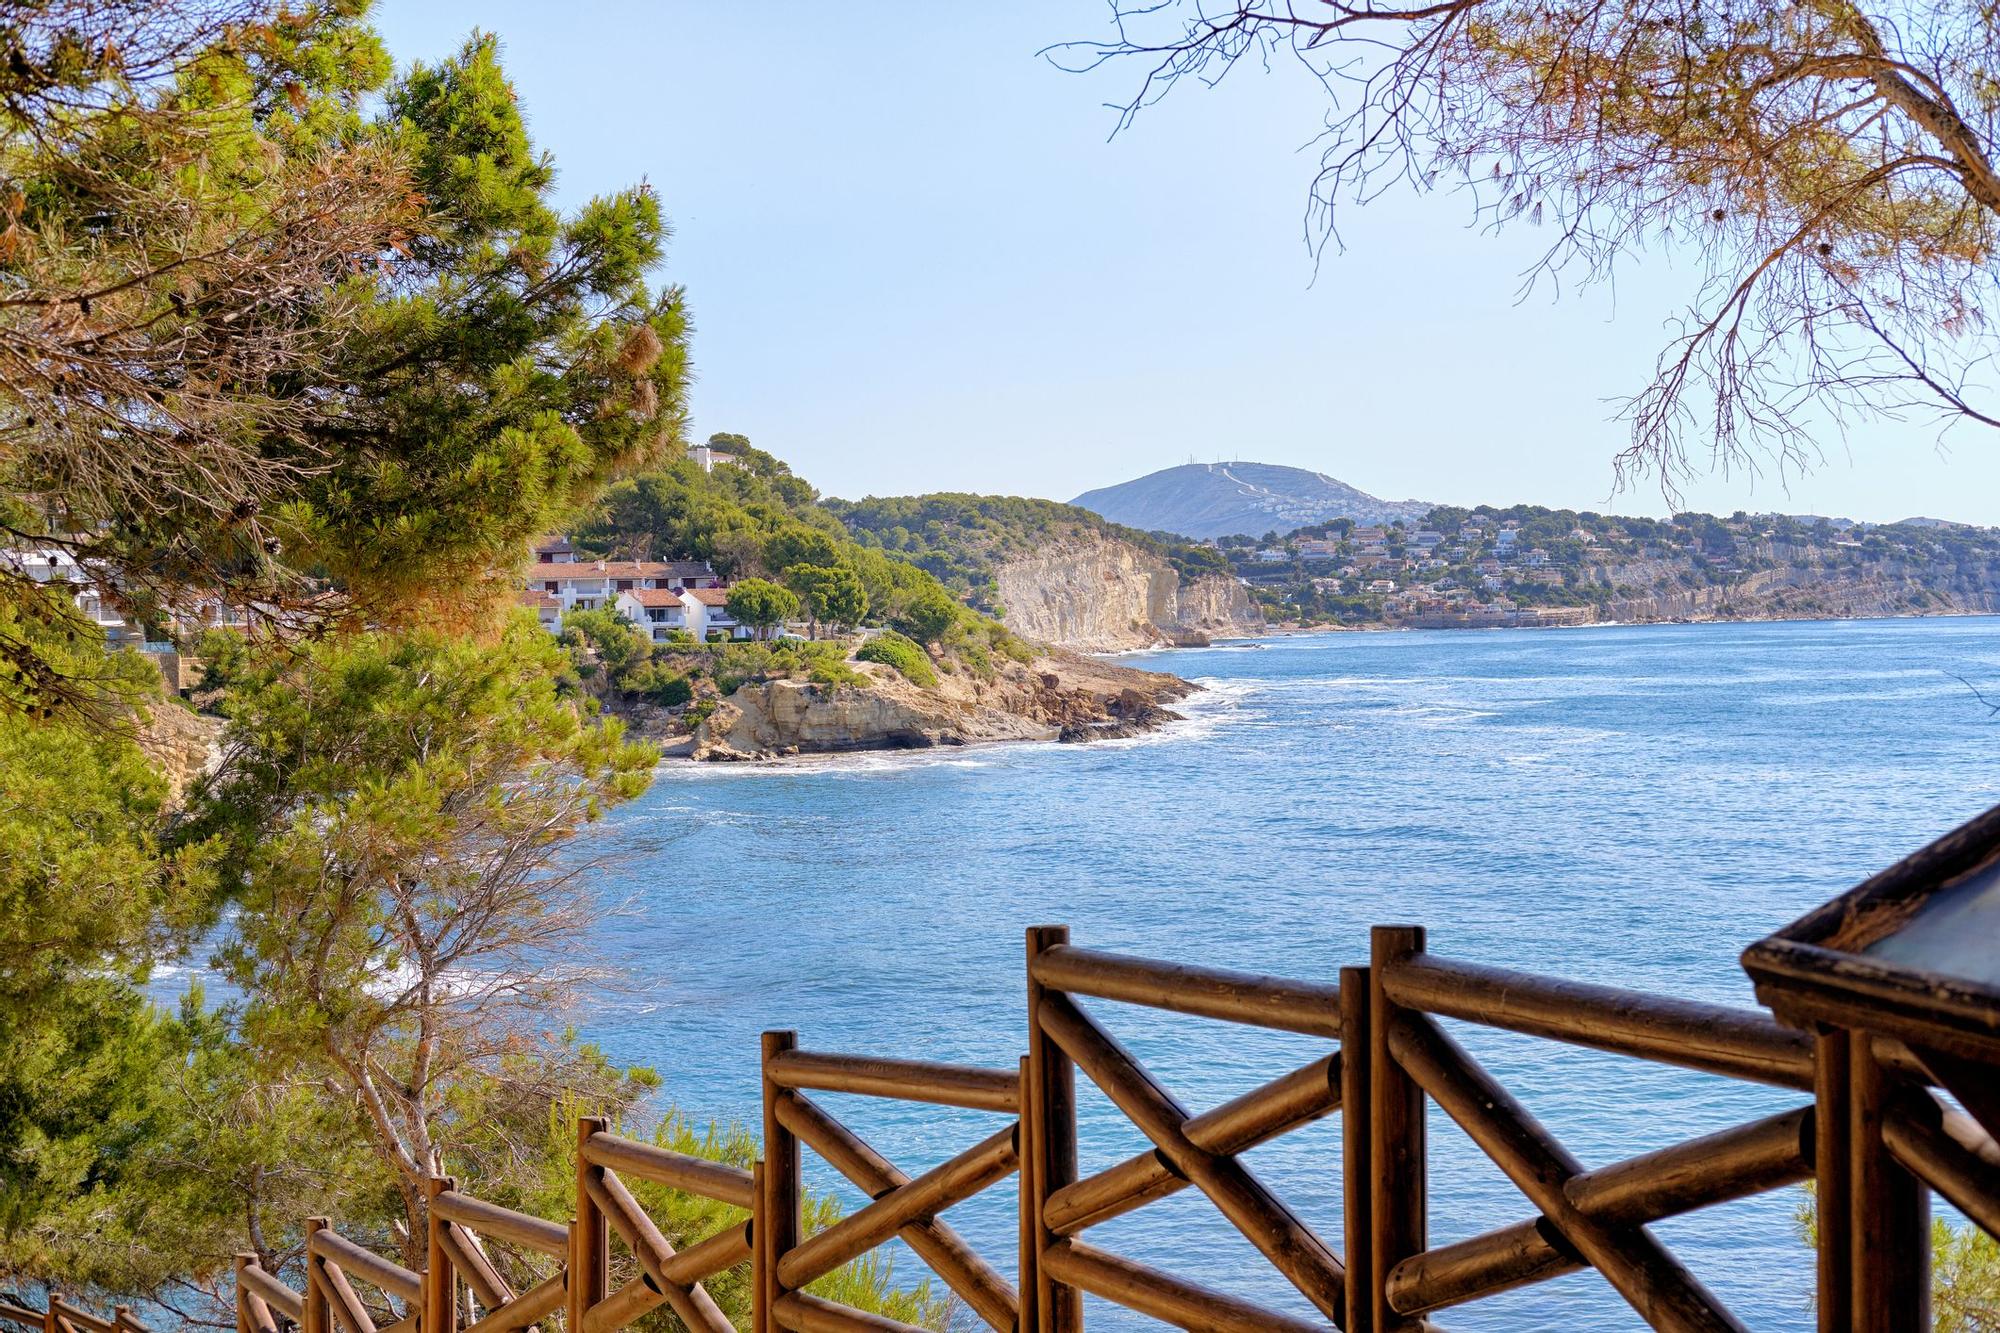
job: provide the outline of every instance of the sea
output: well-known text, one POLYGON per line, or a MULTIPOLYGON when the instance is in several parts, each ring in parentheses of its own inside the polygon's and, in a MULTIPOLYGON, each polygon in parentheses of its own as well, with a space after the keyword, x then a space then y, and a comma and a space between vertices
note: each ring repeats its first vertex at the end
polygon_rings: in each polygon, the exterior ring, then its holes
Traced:
MULTIPOLYGON (((1200 684, 1180 722, 1143 738, 1079 746, 1026 744, 731 766, 664 765, 647 795, 609 817, 600 884, 623 915, 603 933, 617 980, 585 1008, 582 1035, 663 1075, 661 1102, 696 1120, 757 1122, 759 1032, 793 1028, 807 1050, 918 1057, 1012 1070, 1025 1047, 1024 930, 1064 924, 1078 945, 1323 981, 1366 959, 1371 925, 1421 923, 1435 954, 1707 1001, 1752 1006, 1740 950, 2000 799, 2000 720, 1980 696, 2000 701, 2000 620, 1969 618, 1299 635, 1127 658, 1200 684)), ((1803 1103, 1801 1095, 1452 1023, 1452 1032, 1581 1161, 1599 1166, 1803 1103)), ((1794 1187, 1659 1224, 1654 1231, 1751 1328, 1810 1329, 1812 1262, 1797 1220, 1805 1192, 1794 1187)), ((1325 1053, 1328 1043, 1106 1003, 1089 1006, 1190 1110, 1207 1108, 1325 1053)), ((1194 1189, 1091 1230, 1092 1243, 1153 1266, 1305 1316, 1312 1312, 1194 1189)), ((1533 1208, 1435 1107, 1428 1128, 1432 1244, 1533 1217, 1533 1208)), ((1582 1272, 1437 1315, 1450 1330, 1622 1329, 1644 1327, 1601 1277, 1582 1272)), ((974 1143, 995 1127, 985 1115, 828 1094, 821 1102, 912 1176, 974 1143)), ((1248 1166, 1337 1249, 1342 1244, 1337 1116, 1247 1153, 1248 1166)), ((1005 1273, 1015 1268, 1012 1182, 944 1214, 1005 1273)), ((1080 1077, 1081 1156, 1086 1173, 1144 1149, 1142 1138, 1080 1077)), ((860 1203, 831 1169, 807 1153, 807 1184, 860 1203)), ((1093 1327, 1142 1328, 1150 1321, 1092 1299, 1093 1327)), ((924 1275, 906 1250, 895 1256, 899 1282, 924 1275)))

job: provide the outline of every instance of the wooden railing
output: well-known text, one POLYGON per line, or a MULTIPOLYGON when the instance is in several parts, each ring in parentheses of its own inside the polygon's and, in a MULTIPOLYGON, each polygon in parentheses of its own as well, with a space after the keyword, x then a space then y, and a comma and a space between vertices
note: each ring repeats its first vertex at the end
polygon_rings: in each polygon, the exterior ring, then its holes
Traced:
MULTIPOLYGON (((765 1033, 761 1060, 764 1159, 750 1172, 618 1136, 597 1118, 578 1123, 576 1217, 565 1225, 523 1215, 431 1181, 427 1270, 414 1274, 309 1220, 303 1293, 241 1256, 236 1279, 240 1333, 276 1333, 284 1320, 312 1333, 494 1333, 537 1325, 609 1333, 664 1305, 696 1333, 723 1333, 732 1326, 701 1282, 749 1263, 754 1333, 915 1330, 810 1293, 814 1281, 896 1237, 993 1330, 1061 1333, 1082 1328, 1085 1292, 1184 1328, 1228 1330, 1408 1330, 1436 1312, 1588 1267, 1597 1270, 1654 1329, 1737 1330, 1741 1324, 1648 1228, 1658 1220, 1809 1180, 1819 1186, 1819 1325, 1826 1332, 1913 1330, 1928 1325, 1928 1186, 1990 1232, 2000 1232, 2000 1155, 1990 1123, 1998 1088, 1959 1069, 1946 1082, 1971 1114, 1936 1096, 1934 1071, 1894 1042, 1787 1030, 1762 1014, 1436 958, 1417 927, 1377 927, 1368 966, 1341 968, 1337 982, 1297 981, 1139 959, 1074 947, 1061 927, 1039 927, 1027 936, 1027 1053, 1009 1070, 802 1051, 793 1032, 765 1033), (1444 1018, 1799 1092, 1799 1105, 1607 1166, 1586 1167, 1438 1024, 1444 1018), (1084 1005, 1105 1000, 1325 1040, 1326 1052, 1215 1108, 1192 1114, 1084 1005), (1087 1229, 1192 1187, 1206 1197, 1319 1318, 1281 1313, 1085 1242, 1087 1229), (1524 1219, 1451 1244, 1429 1245, 1426 1110, 1433 1102, 1523 1194, 1524 1219), (922 1175, 907 1176, 807 1094, 831 1092, 974 1110, 1002 1119, 994 1132, 922 1175), (1337 1113, 1342 1131, 1343 1247, 1328 1244, 1242 1162, 1245 1152, 1337 1113), (1014 1285, 939 1215, 1014 1177, 1019 1239, 1014 1285), (629 1177, 743 1209, 746 1217, 677 1252, 624 1183, 629 1177), (1082 1174, 1076 1129, 1079 1072, 1150 1142, 1148 1151, 1082 1174), (862 1190, 869 1202, 816 1235, 801 1235, 804 1148, 862 1190), (609 1290, 614 1237, 636 1276, 609 1290), (541 1275, 517 1294, 501 1269, 541 1275), (489 1242, 517 1252, 496 1265, 489 1242)), ((114 1333, 125 1326, 74 1317, 64 1327, 114 1333)))
POLYGON ((46 1333, 146 1333, 146 1327, 127 1306, 117 1306, 110 1318, 98 1315, 67 1300, 61 1292, 52 1290, 46 1294, 45 1310, 38 1311, 0 1299, 0 1324, 18 1326, 46 1333))

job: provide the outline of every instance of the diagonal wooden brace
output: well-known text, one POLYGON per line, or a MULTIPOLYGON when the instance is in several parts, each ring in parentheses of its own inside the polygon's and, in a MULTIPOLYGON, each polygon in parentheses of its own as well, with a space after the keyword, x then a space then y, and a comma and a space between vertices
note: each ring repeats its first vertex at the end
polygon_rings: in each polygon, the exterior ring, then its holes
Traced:
MULTIPOLYGON (((1010 1333, 1018 1319, 1018 1298, 1012 1286, 949 1226, 933 1217, 912 1222, 896 1234, 962 1299, 999 1333, 1010 1333)), ((874 1199, 882 1199, 909 1184, 909 1177, 801 1093, 789 1092, 776 1103, 778 1121, 874 1199)))
MULTIPOLYGON (((1340 1055, 1334 1052, 1186 1121, 1185 1136, 1199 1149, 1218 1155, 1233 1155, 1267 1142, 1334 1112, 1340 1106, 1340 1055)), ((1185 1189, 1189 1182, 1180 1175, 1157 1147, 1058 1190, 1048 1201, 1047 1224, 1058 1235, 1070 1235, 1185 1189)))
POLYGON ((697 1333, 734 1333, 732 1324, 698 1282, 688 1282, 669 1270, 677 1253, 614 1172, 602 1168, 583 1177, 586 1190, 682 1322, 697 1333))
POLYGON ((1106 1031, 1064 995, 1050 993, 1041 1007, 1043 1030, 1165 1156, 1174 1169, 1208 1197, 1218 1209, 1312 1304, 1337 1323, 1342 1322, 1345 1302, 1345 1269, 1337 1255, 1234 1157, 1201 1149, 1187 1136, 1188 1112, 1106 1031))
POLYGON ((1593 1216, 1570 1199, 1565 1187, 1584 1172, 1580 1163, 1428 1017, 1405 1010, 1395 1017, 1387 1033, 1389 1053, 1589 1263, 1602 1274, 1652 1327, 1670 1333, 1745 1333, 1742 1325, 1641 1225, 1612 1225, 1593 1216))
MULTIPOLYGON (((1812 1178, 1814 1147, 1812 1108, 1806 1106, 1573 1176, 1563 1188, 1576 1207, 1609 1225, 1642 1224, 1812 1178)), ((1390 1307, 1402 1314, 1421 1313, 1557 1277, 1587 1266, 1547 1218, 1538 1218, 1427 1250, 1396 1265, 1387 1278, 1390 1307)))
POLYGON ((980 1143, 868 1205, 833 1226, 808 1239, 778 1258, 777 1272, 784 1289, 795 1291, 893 1236, 915 1220, 931 1217, 1012 1174, 1017 1165, 1017 1125, 1010 1125, 980 1143))

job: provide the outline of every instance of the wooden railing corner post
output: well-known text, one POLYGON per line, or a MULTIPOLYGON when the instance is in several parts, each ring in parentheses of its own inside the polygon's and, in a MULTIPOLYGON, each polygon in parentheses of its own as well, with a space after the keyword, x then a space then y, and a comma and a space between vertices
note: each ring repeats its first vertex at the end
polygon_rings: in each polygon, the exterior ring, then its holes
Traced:
POLYGON ((58 1308, 63 1299, 62 1294, 58 1289, 51 1287, 45 1290, 44 1333, 59 1333, 62 1327, 58 1308))
POLYGON ((802 1153, 799 1141, 778 1119, 778 1105, 785 1092, 770 1076, 768 1066, 774 1057, 797 1048, 797 1032, 792 1030, 764 1031, 761 1040, 762 1103, 764 1158, 754 1223, 767 1235, 758 1247, 764 1258, 761 1293, 768 1327, 776 1328, 776 1305, 786 1292, 778 1273, 781 1262, 800 1242, 802 1194, 802 1153))
POLYGON ((1372 1333, 1376 1290, 1372 1248, 1374 1175, 1371 1157, 1370 1004, 1371 970, 1366 967, 1345 967, 1340 970, 1342 1167, 1343 1223, 1347 1271, 1345 1333, 1372 1333))
POLYGON ((314 1233, 329 1226, 329 1219, 320 1216, 306 1218, 304 1255, 305 1283, 302 1299, 301 1333, 330 1333, 329 1305, 325 1279, 321 1276, 319 1260, 312 1251, 311 1244, 314 1233))
POLYGON ((1019 1077, 1017 1133, 1017 1174, 1019 1221, 1019 1252, 1017 1282, 1018 1313, 1015 1323, 1016 1333, 1034 1333, 1040 1326, 1038 1298, 1041 1231, 1036 1199, 1036 1148, 1031 1129, 1035 1104, 1029 1057, 1023 1054, 1019 1059, 1019 1077))
POLYGON ((1046 1255, 1057 1239, 1046 1224, 1047 1201, 1053 1193, 1078 1179, 1075 1072, 1070 1059, 1044 1029, 1042 1012, 1045 989, 1034 977, 1036 959, 1043 953, 1069 943, 1068 927, 1045 925, 1029 928, 1026 935, 1029 1095, 1022 1108, 1027 1140, 1032 1144, 1031 1210, 1035 1242, 1034 1272, 1039 1333, 1079 1333, 1083 1326, 1081 1292, 1050 1277, 1046 1255))
POLYGON ((233 1258, 234 1288, 234 1307, 237 1333, 252 1333, 244 1274, 249 1267, 257 1261, 257 1256, 250 1252, 237 1252, 233 1258))
POLYGON ((760 1158, 752 1163, 753 1206, 750 1223, 751 1259, 751 1333, 771 1333, 774 1328, 767 1305, 768 1286, 772 1261, 766 1250, 769 1228, 760 1224, 765 1194, 765 1162, 760 1158))
POLYGON ((447 1177, 429 1176, 425 1183, 426 1211, 426 1265, 422 1275, 422 1293, 419 1325, 420 1333, 455 1333, 457 1310, 456 1290, 457 1276, 443 1241, 444 1222, 435 1209, 437 1197, 453 1188, 453 1182, 447 1177))
POLYGON ((1858 1333, 1893 1333, 1930 1328, 1931 1212, 1928 1187, 1896 1160, 1883 1140, 1883 1127, 1897 1089, 1895 1077, 1876 1057, 1871 1033, 1849 1032, 1847 1063, 1852 1086, 1848 1180, 1853 1205, 1848 1237, 1852 1258, 1852 1328, 1858 1333))
POLYGON ((1846 1333, 1853 1328, 1852 1234, 1854 1211, 1851 1168, 1852 1096, 1848 1033, 1826 1028, 1815 1034, 1814 1179, 1817 1326, 1821 1333, 1846 1333))
POLYGON ((1369 1164, 1371 1172, 1371 1314, 1373 1333, 1389 1333, 1412 1323, 1397 1315, 1387 1302, 1388 1275, 1399 1262, 1424 1251, 1427 1241, 1427 1206, 1425 1100, 1421 1088, 1398 1064, 1389 1051, 1388 1030, 1397 1012, 1383 988, 1390 969, 1425 950, 1426 932, 1418 926, 1375 926, 1372 931, 1368 998, 1369 1164))
POLYGON ((606 1297, 609 1279, 609 1246, 608 1221, 591 1196, 586 1182, 602 1175, 602 1168, 592 1164, 585 1151, 594 1134, 608 1131, 609 1121, 602 1116, 580 1116, 577 1123, 574 1217, 571 1222, 567 1295, 570 1329, 581 1331, 586 1314, 606 1297))

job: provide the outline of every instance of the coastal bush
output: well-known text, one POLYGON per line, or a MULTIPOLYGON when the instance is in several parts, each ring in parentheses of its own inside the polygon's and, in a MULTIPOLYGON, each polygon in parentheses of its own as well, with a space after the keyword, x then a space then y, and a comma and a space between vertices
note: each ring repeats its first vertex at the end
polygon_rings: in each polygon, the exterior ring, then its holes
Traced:
POLYGON ((796 594, 784 586, 763 579, 751 578, 736 583, 728 592, 727 607, 729 615, 739 622, 752 627, 760 637, 768 637, 769 633, 799 612, 800 602, 796 594))
POLYGON ((923 591, 910 599, 894 622, 897 628, 919 643, 928 644, 940 642, 957 621, 961 611, 960 605, 941 588, 930 588, 923 591))
POLYGON ((855 655, 857 659, 890 666, 911 682, 923 688, 935 688, 938 682, 937 675, 928 655, 917 642, 894 631, 886 631, 866 642, 855 655))

